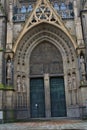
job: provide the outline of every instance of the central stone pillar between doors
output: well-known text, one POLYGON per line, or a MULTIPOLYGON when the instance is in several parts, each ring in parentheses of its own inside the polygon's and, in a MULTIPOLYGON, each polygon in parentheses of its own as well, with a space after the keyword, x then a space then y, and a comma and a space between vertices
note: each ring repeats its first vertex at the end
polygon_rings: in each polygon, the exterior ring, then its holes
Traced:
POLYGON ((44 74, 44 82, 45 96, 45 113, 47 118, 50 117, 51 117, 51 109, 50 96, 50 87, 49 74, 44 74))

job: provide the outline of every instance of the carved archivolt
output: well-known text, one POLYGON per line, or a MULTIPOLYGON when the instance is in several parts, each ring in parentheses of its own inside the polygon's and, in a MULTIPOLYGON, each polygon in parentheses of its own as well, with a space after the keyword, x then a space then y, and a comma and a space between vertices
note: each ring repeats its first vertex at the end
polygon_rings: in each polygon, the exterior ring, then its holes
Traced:
MULTIPOLYGON (((29 61, 31 53, 35 47, 45 41, 45 42, 54 44, 54 46, 58 48, 62 56, 63 60, 63 64, 68 66, 68 69, 76 68, 77 67, 77 63, 76 63, 77 61, 76 56, 75 49, 71 41, 66 35, 66 34, 59 29, 54 26, 51 25, 46 23, 42 23, 42 24, 36 26, 26 34, 24 36, 20 42, 18 46, 17 50, 15 54, 15 62, 14 67, 17 69, 14 69, 16 74, 16 71, 20 71, 22 69, 23 72, 25 72, 26 65, 28 68, 30 63, 30 61, 29 61), (18 66, 17 68, 15 67, 18 66)), ((28 76, 29 72, 29 70, 28 70, 26 75, 28 76)))
POLYGON ((62 31, 57 29, 56 27, 52 27, 51 25, 45 23, 41 23, 43 24, 37 26, 31 30, 25 35, 21 41, 19 46, 18 47, 17 51, 18 55, 17 58, 18 56, 17 61, 19 65, 20 63, 24 65, 25 63, 25 57, 27 56, 28 50, 31 45, 36 42, 39 42, 40 39, 46 40, 45 39, 51 40, 50 41, 54 39, 64 50, 67 56, 67 62, 74 61, 75 54, 73 54, 74 48, 69 38, 67 38, 67 37, 62 31))
POLYGON ((57 13, 53 8, 49 1, 47 0, 45 0, 41 1, 43 0, 38 0, 36 5, 34 9, 31 13, 31 14, 27 20, 23 29, 17 39, 16 43, 14 44, 13 51, 15 52, 19 43, 24 35, 30 31, 30 29, 31 29, 37 25, 42 23, 43 22, 50 23, 52 26, 55 25, 55 27, 60 29, 64 32, 65 32, 66 35, 71 39, 72 43, 76 49, 76 45, 73 39, 64 25, 64 24, 61 19, 59 15, 57 13))

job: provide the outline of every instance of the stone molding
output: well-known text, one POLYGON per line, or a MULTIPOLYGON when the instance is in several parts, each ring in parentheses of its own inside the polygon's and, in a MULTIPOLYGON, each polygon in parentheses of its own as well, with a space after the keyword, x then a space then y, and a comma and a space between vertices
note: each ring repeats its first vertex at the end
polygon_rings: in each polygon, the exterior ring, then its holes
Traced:
POLYGON ((43 1, 39 0, 36 5, 30 16, 27 20, 17 39, 15 43, 14 44, 13 51, 15 52, 17 48, 17 47, 21 40, 24 35, 32 28, 39 24, 44 22, 46 23, 50 23, 52 25, 56 25, 54 26, 62 30, 67 36, 68 37, 69 37, 72 42, 72 43, 74 46, 75 49, 77 46, 75 42, 69 32, 66 28, 60 17, 61 16, 58 16, 57 12, 54 10, 52 6, 48 0, 44 0, 42 4, 42 2, 43 1), (41 12, 39 16, 37 16, 37 11, 38 9, 42 11, 41 12), (48 17, 48 14, 46 14, 46 9, 48 9, 49 13, 50 12, 48 17), (43 18, 42 20, 41 16, 43 15, 47 18, 43 18), (43 5, 44 9, 42 7, 43 5))

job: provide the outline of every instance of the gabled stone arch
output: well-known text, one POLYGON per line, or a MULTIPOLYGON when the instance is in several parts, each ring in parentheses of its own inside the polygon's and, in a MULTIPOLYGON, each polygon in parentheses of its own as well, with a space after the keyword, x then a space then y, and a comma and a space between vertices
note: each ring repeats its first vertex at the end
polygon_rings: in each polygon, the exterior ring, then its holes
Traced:
POLYGON ((65 31, 65 34, 69 37, 72 42, 72 43, 76 49, 77 46, 75 42, 67 29, 64 24, 61 18, 54 9, 50 3, 49 0, 45 0, 41 1, 43 0, 38 0, 36 5, 32 12, 31 13, 29 18, 27 19, 25 24, 18 37, 14 45, 13 50, 15 52, 19 43, 26 33, 28 33, 29 30, 33 28, 33 27, 38 25, 39 24, 44 23, 42 22, 48 23, 52 25, 54 25, 58 28, 62 30, 64 33, 65 31), (39 13, 38 11, 39 9, 39 13))
POLYGON ((68 36, 67 38, 67 35, 58 28, 56 28, 56 27, 46 23, 41 23, 43 24, 40 24, 36 26, 30 30, 29 31, 29 32, 25 34, 25 35, 22 39, 19 44, 16 53, 15 51, 16 57, 16 63, 17 61, 16 65, 17 67, 17 65, 23 67, 21 66, 25 67, 26 65, 25 66, 28 57, 31 51, 32 51, 31 47, 34 46, 35 46, 42 41, 45 40, 52 42, 54 44, 59 48, 61 48, 60 50, 63 58, 64 56, 66 60, 66 62, 68 65, 69 66, 68 69, 71 69, 72 72, 72 68, 77 68, 77 62, 75 49, 72 43, 72 42, 68 36), (66 54, 66 58, 65 56, 66 54))
POLYGON ((15 52, 19 43, 20 43, 23 37, 25 37, 26 34, 31 30, 33 29, 31 28, 33 28, 40 25, 44 23, 48 24, 52 26, 54 26, 63 32, 64 32, 65 35, 69 38, 73 45, 75 49, 77 48, 77 44, 72 37, 67 29, 63 26, 63 27, 56 24, 57 23, 53 23, 46 21, 41 21, 31 26, 25 31, 22 30, 22 32, 24 32, 22 35, 20 32, 20 35, 15 43, 14 42, 13 51, 15 52), (19 39, 20 39, 20 40, 19 41, 19 39))
POLYGON ((56 27, 56 26, 46 23, 42 22, 44 23, 40 23, 42 24, 37 25, 28 31, 21 40, 18 45, 18 47, 17 50, 19 50, 19 58, 21 54, 22 53, 23 55, 22 54, 23 58, 23 60, 26 54, 24 52, 26 52, 28 48, 31 44, 32 42, 38 39, 38 37, 50 37, 54 36, 54 39, 59 41, 59 42, 63 47, 65 51, 66 49, 67 55, 68 58, 70 54, 71 55, 71 60, 74 61, 74 57, 76 57, 75 50, 75 48, 71 40, 61 29, 57 28, 56 27), (20 49, 18 49, 19 48, 20 45, 20 49), (23 51, 23 54, 22 52, 23 51), (70 53, 69 52, 70 50, 70 53))
MULTIPOLYGON (((66 98, 67 106, 71 105, 69 96, 69 92, 73 91, 74 92, 76 93, 77 99, 74 98, 73 105, 76 105, 74 104, 79 103, 78 99, 79 83, 78 85, 79 78, 78 63, 75 48, 71 40, 62 30, 51 24, 45 23, 44 22, 35 26, 27 32, 21 40, 18 45, 18 47, 15 53, 14 66, 14 81, 17 81, 17 77, 19 72, 21 77, 24 75, 26 76, 25 80, 27 88, 27 97, 29 97, 29 85, 30 69, 29 71, 30 65, 30 58, 31 54, 35 47, 44 41, 48 42, 54 45, 60 52, 62 56, 63 62, 64 76, 65 86, 66 98), (71 82, 69 77, 71 77, 71 80, 75 81, 75 87, 71 89, 69 86, 71 82), (76 100, 78 101, 75 101, 76 100)), ((16 87, 16 82, 14 82, 14 86, 16 87)), ((76 96, 74 95, 73 95, 74 97, 76 96)), ((27 105, 29 105, 28 103, 27 105)))

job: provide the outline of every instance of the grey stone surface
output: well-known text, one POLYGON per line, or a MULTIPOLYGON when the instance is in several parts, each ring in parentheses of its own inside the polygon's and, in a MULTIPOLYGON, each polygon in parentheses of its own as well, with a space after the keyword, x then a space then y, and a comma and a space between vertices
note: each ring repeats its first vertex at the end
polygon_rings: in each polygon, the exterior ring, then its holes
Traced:
POLYGON ((0 130, 59 130, 70 129, 68 130, 74 129, 83 130, 87 130, 87 121, 83 122, 75 123, 68 123, 64 124, 66 123, 62 124, 64 123, 60 124, 62 123, 57 124, 56 122, 56 124, 53 122, 49 123, 45 122, 46 123, 41 122, 43 123, 38 122, 34 123, 30 122, 32 123, 28 122, 30 123, 26 122, 28 123, 19 123, 5 124, 1 124, 0 126, 0 130))

